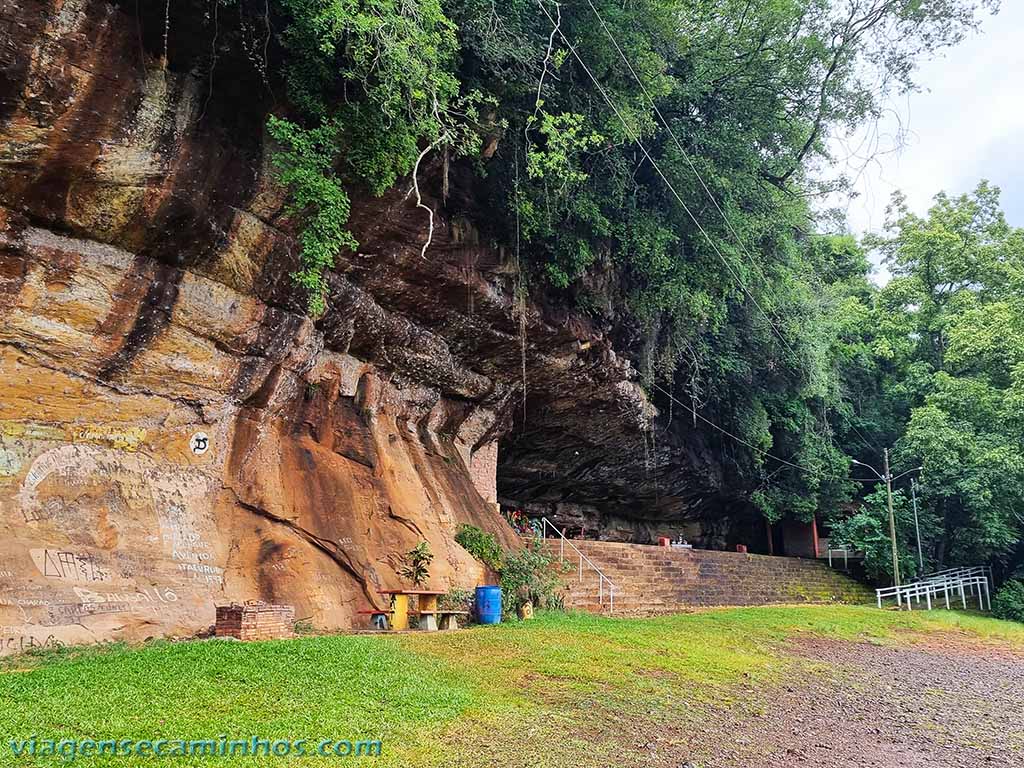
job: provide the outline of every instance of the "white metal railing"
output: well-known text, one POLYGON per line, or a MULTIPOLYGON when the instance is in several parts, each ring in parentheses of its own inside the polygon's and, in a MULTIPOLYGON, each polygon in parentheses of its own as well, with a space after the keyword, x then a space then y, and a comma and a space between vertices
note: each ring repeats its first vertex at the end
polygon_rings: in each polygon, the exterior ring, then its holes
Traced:
POLYGON ((542 516, 540 536, 542 540, 547 538, 548 527, 556 533, 559 544, 559 557, 562 562, 566 561, 565 550, 565 545, 568 544, 570 549, 579 557, 578 579, 582 584, 585 563, 598 574, 599 580, 599 604, 604 607, 605 587, 606 582, 608 587, 609 612, 614 612, 614 599, 616 587, 612 581, 577 547, 568 539, 564 535, 561 530, 545 517, 542 516))
POLYGON ((979 610, 991 610, 991 591, 990 572, 987 566, 970 567, 949 569, 928 575, 917 581, 902 585, 876 589, 877 607, 882 608, 883 599, 895 599, 898 607, 912 610, 915 601, 920 605, 923 599, 928 610, 933 609, 933 600, 938 601, 940 596, 944 599, 946 608, 950 609, 950 597, 959 595, 962 606, 966 610, 968 596, 977 598, 979 610))
POLYGON ((849 550, 845 547, 834 548, 829 547, 827 551, 828 562, 829 568, 833 567, 833 553, 842 554, 844 565, 844 570, 849 570, 848 566, 849 550))
POLYGON ((951 568, 925 575, 919 579, 919 581, 940 580, 950 578, 970 578, 982 576, 986 577, 992 584, 992 574, 991 567, 987 566, 969 566, 967 567, 961 567, 951 568))

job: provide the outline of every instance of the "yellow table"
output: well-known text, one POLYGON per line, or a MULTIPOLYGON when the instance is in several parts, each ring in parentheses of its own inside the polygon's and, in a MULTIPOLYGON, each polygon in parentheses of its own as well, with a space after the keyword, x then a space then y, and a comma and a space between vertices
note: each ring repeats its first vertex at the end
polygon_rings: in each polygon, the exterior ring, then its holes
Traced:
POLYGON ((409 601, 409 596, 417 596, 419 601, 418 610, 420 617, 419 625, 421 629, 428 631, 437 631, 438 598, 445 592, 430 590, 408 589, 397 589, 395 590, 381 590, 381 594, 390 595, 392 617, 390 625, 392 629, 397 631, 408 629, 409 601))

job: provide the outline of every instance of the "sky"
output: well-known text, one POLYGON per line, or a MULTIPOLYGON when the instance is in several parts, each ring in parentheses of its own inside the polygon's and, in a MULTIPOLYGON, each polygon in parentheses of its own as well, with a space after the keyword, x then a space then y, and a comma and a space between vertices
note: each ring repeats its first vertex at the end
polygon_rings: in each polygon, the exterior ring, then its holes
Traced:
MULTIPOLYGON (((855 184, 858 197, 837 203, 846 210, 850 230, 857 234, 883 229, 885 210, 893 191, 900 188, 907 196, 910 209, 924 215, 934 195, 942 189, 954 195, 971 191, 983 177, 1002 189, 1002 207, 1011 226, 1024 227, 1024 0, 1005 0, 999 15, 984 17, 980 31, 942 54, 940 58, 920 64, 917 80, 923 91, 893 99, 890 111, 872 132, 863 132, 849 140, 831 143, 836 157, 845 158, 853 148, 861 155, 873 144, 880 150, 893 150, 901 125, 904 133, 902 150, 881 154, 863 170, 855 184)), ((849 161, 846 173, 853 175, 865 164, 856 158, 849 161)), ((884 270, 875 278, 885 280, 884 270)))

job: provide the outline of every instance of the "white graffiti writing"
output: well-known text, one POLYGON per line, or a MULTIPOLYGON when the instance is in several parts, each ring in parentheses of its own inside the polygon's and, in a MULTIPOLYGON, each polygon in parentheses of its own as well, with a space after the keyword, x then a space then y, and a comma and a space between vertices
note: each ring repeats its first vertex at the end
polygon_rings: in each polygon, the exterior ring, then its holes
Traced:
POLYGON ((132 593, 101 593, 75 586, 74 591, 79 600, 84 603, 115 603, 119 602, 132 603, 143 603, 150 602, 171 603, 176 602, 179 598, 176 592, 168 588, 144 588, 132 593))

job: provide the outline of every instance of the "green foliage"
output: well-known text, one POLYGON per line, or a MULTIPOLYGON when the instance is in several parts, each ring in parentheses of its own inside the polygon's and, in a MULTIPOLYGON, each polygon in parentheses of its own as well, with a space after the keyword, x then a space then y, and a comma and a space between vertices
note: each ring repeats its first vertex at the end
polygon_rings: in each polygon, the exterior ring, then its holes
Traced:
POLYGON ((876 356, 873 371, 883 396, 875 403, 878 422, 889 422, 889 434, 882 439, 897 441, 897 462, 905 467, 924 465, 918 492, 927 555, 939 566, 1004 560, 1012 572, 1024 526, 1024 426, 1020 414, 1020 375, 1024 358, 1024 234, 1008 226, 999 207, 999 190, 982 181, 973 193, 955 198, 940 193, 924 218, 910 212, 901 196, 894 197, 886 236, 867 241, 885 257, 894 279, 875 296, 865 327, 876 356))
POLYGON ((300 236, 301 248, 301 269, 292 274, 297 283, 307 291, 310 312, 316 316, 324 312, 327 287, 325 273, 334 264, 337 254, 344 249, 355 249, 358 245, 346 228, 350 210, 349 197, 333 170, 340 127, 336 121, 330 121, 312 129, 305 129, 287 120, 271 116, 268 123, 268 132, 282 147, 273 157, 279 172, 278 179, 291 190, 288 215, 303 217, 305 223, 300 236))
MULTIPOLYGON (((889 582, 893 578, 891 538, 885 487, 880 485, 864 499, 863 503, 857 512, 833 526, 830 541, 864 554, 864 568, 869 577, 878 582, 889 582)), ((918 574, 918 565, 914 548, 914 523, 909 500, 899 490, 894 495, 894 515, 896 521, 899 565, 902 581, 906 582, 918 574)))
POLYGON ((355 107, 349 116, 378 111, 382 124, 408 128, 411 133, 434 139, 439 133, 438 115, 458 93, 459 87, 454 71, 458 46, 455 27, 445 15, 438 0, 374 0, 358 3, 347 0, 325 3, 318 0, 278 0, 288 22, 281 38, 288 54, 285 73, 292 102, 307 116, 323 119, 333 118, 341 104, 355 107))
POLYGON ((424 586, 429 578, 429 566, 434 558, 427 541, 423 541, 402 556, 403 565, 399 571, 399 575, 417 587, 424 586))
POLYGON ((502 568, 502 550, 494 535, 469 524, 462 524, 456 533, 455 540, 468 552, 493 571, 500 572, 502 568))
POLYGON ((281 164, 296 169, 287 180, 298 196, 319 186, 329 197, 308 212, 312 235, 303 238, 303 269, 296 275, 319 308, 331 252, 353 245, 338 235, 348 212, 342 191, 353 181, 380 193, 411 171, 422 146, 474 144, 479 119, 460 103, 460 94, 488 94, 497 124, 511 127, 487 172, 496 211, 505 213, 505 240, 511 240, 513 216, 519 216, 533 266, 556 287, 566 288, 607 257, 632 281, 620 299, 641 318, 661 317, 668 337, 682 328, 717 328, 727 318, 722 301, 745 303, 735 292, 734 271, 759 294, 777 292, 795 275, 796 231, 805 228, 810 209, 790 189, 808 185, 802 169, 813 158, 825 157, 826 136, 834 126, 851 126, 874 115, 890 90, 912 87, 915 58, 951 44, 976 25, 973 0, 905 5, 856 0, 843 12, 820 0, 792 0, 753 7, 742 0, 711 4, 698 0, 645 0, 627 5, 601 0, 594 3, 643 83, 639 90, 598 18, 587 7, 544 5, 602 82, 596 87, 535 3, 522 0, 496 5, 486 0, 376 0, 364 3, 277 0, 274 11, 282 17, 283 76, 298 117, 292 124, 334 142, 281 164), (630 142, 641 135, 666 174, 696 212, 707 211, 699 172, 729 217, 729 225, 703 215, 709 243, 630 142), (751 272, 730 233, 735 229, 758 263, 751 272), (661 128, 646 94, 652 95, 673 130, 672 138, 661 128), (782 267, 762 289, 753 278, 769 264, 782 267), (730 267, 719 264, 715 249, 722 251, 730 267))
POLYGON ((300 620, 296 621, 293 628, 296 635, 302 636, 305 635, 312 635, 317 634, 317 630, 314 624, 310 620, 306 619, 307 620, 300 620))
POLYGON ((513 614, 526 602, 531 602, 536 608, 562 608, 557 592, 560 584, 559 576, 554 569, 551 557, 544 552, 539 541, 531 541, 522 549, 506 552, 500 574, 500 583, 504 599, 503 603, 506 613, 513 614))
POLYGON ((555 116, 541 110, 539 119, 532 117, 527 118, 527 128, 535 128, 544 139, 544 148, 530 146, 527 152, 527 174, 530 179, 544 179, 559 185, 562 192, 587 181, 587 174, 580 169, 580 158, 590 149, 601 143, 603 137, 596 132, 587 130, 584 115, 565 112, 555 116))
POLYGON ((349 214, 348 184, 359 183, 380 195, 413 169, 421 143, 446 143, 463 152, 470 144, 458 122, 474 119, 459 98, 459 83, 455 73, 458 45, 455 28, 436 0, 375 0, 363 3, 344 1, 324 3, 317 0, 278 0, 279 9, 288 21, 280 39, 287 55, 284 74, 291 103, 300 111, 296 121, 271 116, 268 130, 285 148, 274 157, 282 181, 293 195, 289 214, 302 216, 301 268, 293 277, 308 292, 310 312, 317 315, 325 309, 326 274, 340 251, 358 247, 345 228, 349 214))
POLYGON ((992 601, 992 612, 995 617, 1024 623, 1024 580, 1010 580, 1004 584, 992 601))
POLYGON ((470 612, 474 601, 474 592, 466 589, 453 588, 443 595, 439 597, 438 603, 440 610, 453 610, 470 612))

